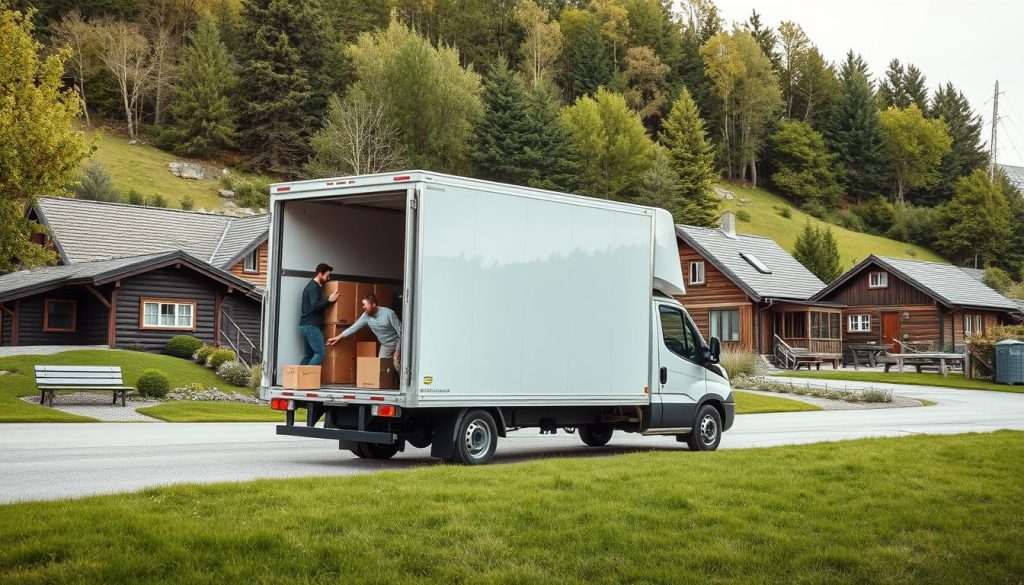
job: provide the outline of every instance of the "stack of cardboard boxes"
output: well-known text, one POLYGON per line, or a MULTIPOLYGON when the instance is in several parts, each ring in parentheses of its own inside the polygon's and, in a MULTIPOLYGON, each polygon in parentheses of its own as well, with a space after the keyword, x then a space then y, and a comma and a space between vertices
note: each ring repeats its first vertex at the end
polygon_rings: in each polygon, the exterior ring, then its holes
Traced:
MULTIPOLYGON (((318 389, 325 385, 354 385, 359 388, 378 389, 398 389, 398 376, 392 358, 378 358, 379 348, 370 328, 363 328, 355 334, 326 347, 326 353, 320 366, 304 366, 290 365, 284 367, 283 388, 301 390, 318 389)), ((387 285, 340 281, 329 281, 323 285, 323 294, 326 298, 335 292, 339 293, 339 298, 324 311, 324 339, 335 336, 351 326, 364 313, 361 304, 363 298, 370 293, 376 294, 379 306, 391 308, 392 302, 392 287, 387 285)))

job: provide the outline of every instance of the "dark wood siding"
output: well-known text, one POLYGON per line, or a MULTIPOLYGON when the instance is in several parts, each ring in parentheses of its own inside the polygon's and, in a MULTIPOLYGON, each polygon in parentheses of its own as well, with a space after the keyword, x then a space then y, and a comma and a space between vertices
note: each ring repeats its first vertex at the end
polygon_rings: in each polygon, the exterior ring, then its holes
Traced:
MULTIPOLYGON (((5 312, 0 312, 0 345, 8 346, 12 344, 13 319, 5 312)), ((8 303, 3 306, 9 309, 13 310, 14 303, 8 303)))
MULTIPOLYGON (((941 344, 940 323, 942 314, 936 306, 857 306, 844 309, 842 326, 844 331, 843 335, 846 342, 860 343, 867 342, 882 342, 882 313, 900 313, 900 328, 901 340, 912 343, 923 344, 941 344), (850 332, 848 328, 849 315, 870 314, 871 332, 850 332)), ((946 336, 950 335, 947 328, 946 336)))
POLYGON ((823 300, 853 306, 935 305, 933 299, 894 274, 888 273, 888 286, 884 288, 869 288, 869 273, 874 272, 888 272, 877 267, 870 266, 863 270, 849 281, 834 291, 823 300))
MULTIPOLYGON (((261 318, 262 304, 248 297, 237 293, 225 296, 222 302, 222 306, 225 312, 242 331, 246 335, 251 339, 258 349, 260 348, 261 318)), ((222 323, 225 333, 230 336, 231 332, 228 323, 222 323)))
POLYGON ((744 291, 682 240, 677 240, 681 265, 686 286, 686 295, 678 297, 693 319, 695 324, 705 339, 710 339, 709 315, 711 310, 738 310, 740 317, 740 342, 723 343, 723 347, 740 347, 753 350, 755 344, 754 321, 754 304, 744 291), (705 278, 703 285, 690 285, 690 261, 704 261, 705 278))
POLYGON ((104 345, 107 341, 107 309, 90 293, 82 287, 75 286, 55 290, 21 299, 19 322, 19 345, 104 345), (64 299, 77 301, 76 332, 44 332, 44 309, 46 299, 64 299))
POLYGON ((121 348, 128 344, 142 344, 147 351, 161 351, 170 337, 185 334, 195 336, 207 343, 214 343, 214 325, 215 297, 218 292, 226 292, 225 286, 184 267, 178 268, 171 266, 127 278, 121 281, 117 299, 116 345, 121 348), (141 330, 140 300, 144 298, 174 299, 196 301, 195 331, 169 330, 141 330))

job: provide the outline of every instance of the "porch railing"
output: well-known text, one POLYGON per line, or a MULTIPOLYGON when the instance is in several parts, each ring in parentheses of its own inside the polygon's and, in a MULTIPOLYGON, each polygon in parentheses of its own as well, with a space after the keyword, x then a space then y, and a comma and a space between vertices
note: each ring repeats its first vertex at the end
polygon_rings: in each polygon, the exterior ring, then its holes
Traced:
POLYGON ((781 338, 789 347, 806 349, 810 354, 829 354, 842 355, 842 339, 836 339, 800 338, 781 338))
POLYGON ((261 361, 260 351, 258 346, 242 330, 227 313, 222 310, 220 316, 221 322, 219 343, 223 346, 226 346, 235 351, 239 361, 250 367, 254 364, 261 361))

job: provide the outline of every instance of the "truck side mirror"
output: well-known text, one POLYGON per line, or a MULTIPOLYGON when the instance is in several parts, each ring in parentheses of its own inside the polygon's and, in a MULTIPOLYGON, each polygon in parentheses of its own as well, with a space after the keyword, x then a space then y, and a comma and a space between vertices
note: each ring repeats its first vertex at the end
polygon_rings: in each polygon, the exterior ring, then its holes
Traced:
POLYGON ((708 353, 708 361, 711 363, 719 363, 720 359, 721 351, 721 347, 720 340, 716 337, 712 337, 710 341, 708 353))

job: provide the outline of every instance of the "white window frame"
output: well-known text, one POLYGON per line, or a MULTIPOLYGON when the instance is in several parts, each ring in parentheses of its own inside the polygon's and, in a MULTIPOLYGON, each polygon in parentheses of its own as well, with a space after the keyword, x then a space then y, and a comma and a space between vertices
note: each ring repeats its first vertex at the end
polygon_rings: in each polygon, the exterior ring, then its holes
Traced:
POLYGON ((847 322, 848 323, 847 330, 848 333, 862 333, 871 331, 871 314, 852 314, 847 316, 848 317, 847 322))
POLYGON ((197 302, 192 300, 148 298, 142 298, 140 304, 139 330, 163 330, 196 331, 196 324, 197 302), (147 320, 150 314, 147 310, 147 306, 156 306, 156 323, 147 320), (162 316, 173 316, 174 324, 161 324, 162 316), (164 312, 168 307, 171 312, 164 312), (183 318, 187 323, 182 324, 183 318))
POLYGON ((973 335, 984 335, 984 316, 980 314, 964 314, 964 336, 973 335))
POLYGON ((706 283, 705 265, 704 261, 691 261, 689 265, 689 284, 694 285, 702 285, 706 283), (695 278, 699 275, 699 279, 695 278))
POLYGON ((868 289, 881 289, 888 288, 888 273, 881 271, 877 271, 875 272, 870 272, 868 279, 868 289), (875 276, 879 277, 877 283, 875 281, 875 276))
POLYGON ((257 248, 243 258, 243 272, 251 274, 259 274, 259 248, 257 248))

